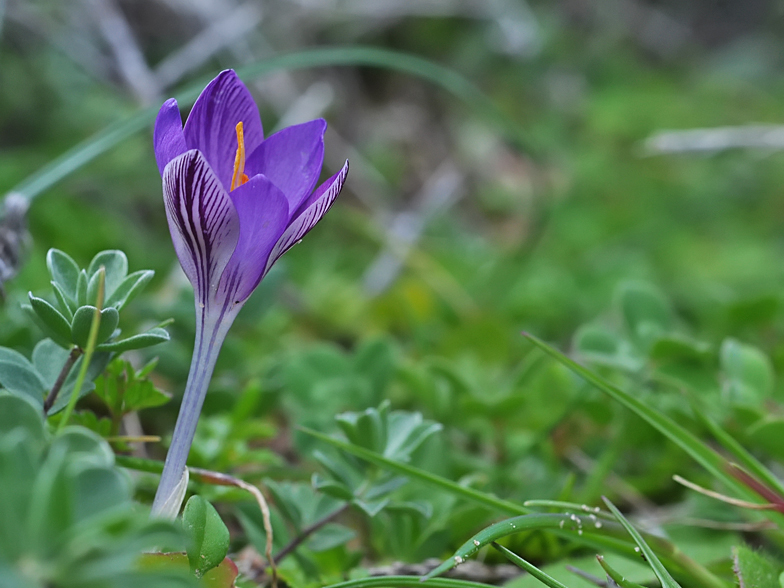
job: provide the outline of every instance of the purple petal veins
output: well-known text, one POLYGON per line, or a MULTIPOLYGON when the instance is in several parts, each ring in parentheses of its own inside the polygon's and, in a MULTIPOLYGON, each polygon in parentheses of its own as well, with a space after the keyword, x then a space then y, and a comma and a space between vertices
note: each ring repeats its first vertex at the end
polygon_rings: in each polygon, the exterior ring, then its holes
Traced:
POLYGON ((155 122, 154 141, 156 159, 162 178, 165 208, 173 243, 183 269, 194 288, 196 307, 196 340, 185 392, 153 507, 153 515, 176 517, 181 501, 177 492, 217 357, 228 330, 248 297, 277 259, 302 238, 322 218, 338 196, 348 173, 348 164, 312 193, 323 164, 325 121, 316 120, 282 130, 265 141, 258 111, 251 95, 233 71, 227 70, 218 75, 199 96, 184 127, 175 99, 165 101, 155 122), (241 132, 244 128, 246 181, 232 190, 232 175, 243 177, 241 132))
POLYGON ((251 154, 263 141, 263 130, 257 107, 249 91, 232 70, 226 70, 218 75, 202 92, 193 107, 184 128, 185 140, 188 148, 200 150, 228 192, 233 174, 234 157, 237 147, 237 141, 235 128, 238 122, 243 122, 246 152, 251 154))
POLYGON ((277 259, 297 243, 308 232, 317 224, 330 208, 339 194, 348 174, 348 160, 343 168, 336 174, 323 183, 296 213, 298 216, 292 221, 276 243, 269 256, 264 272, 265 275, 277 259))
POLYGON ((222 273, 234 252, 240 233, 240 220, 230 198, 200 152, 191 150, 171 161, 167 166, 163 175, 164 202, 175 249, 184 271, 194 287, 196 299, 205 309, 216 289, 222 273))

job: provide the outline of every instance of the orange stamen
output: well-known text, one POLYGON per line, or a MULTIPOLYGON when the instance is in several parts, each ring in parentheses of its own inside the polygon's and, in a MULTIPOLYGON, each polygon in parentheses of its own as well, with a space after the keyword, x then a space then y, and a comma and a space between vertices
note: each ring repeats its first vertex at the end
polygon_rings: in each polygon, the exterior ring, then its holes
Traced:
POLYGON ((235 127, 237 136, 238 147, 235 156, 234 169, 230 191, 233 190, 249 180, 248 176, 244 173, 245 161, 245 148, 244 139, 243 124, 240 120, 235 127))

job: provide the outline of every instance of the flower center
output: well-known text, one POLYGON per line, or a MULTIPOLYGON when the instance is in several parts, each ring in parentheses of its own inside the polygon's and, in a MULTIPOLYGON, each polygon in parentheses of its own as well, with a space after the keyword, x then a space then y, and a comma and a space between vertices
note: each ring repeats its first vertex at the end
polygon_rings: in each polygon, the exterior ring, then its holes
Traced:
POLYGON ((248 176, 244 173, 245 161, 245 150, 243 126, 242 120, 235 126, 238 145, 235 157, 234 169, 230 191, 249 181, 248 176))

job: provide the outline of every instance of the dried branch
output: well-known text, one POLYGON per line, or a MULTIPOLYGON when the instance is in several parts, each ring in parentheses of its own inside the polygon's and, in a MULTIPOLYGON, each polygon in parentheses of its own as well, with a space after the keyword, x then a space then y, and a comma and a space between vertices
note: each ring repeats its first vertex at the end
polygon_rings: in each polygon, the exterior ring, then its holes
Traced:
POLYGON ((707 489, 685 479, 678 475, 673 475, 673 480, 678 483, 686 487, 699 493, 722 502, 743 508, 754 510, 774 510, 778 508, 776 504, 768 503, 761 504, 749 502, 721 494, 717 492, 707 489))
POLYGON ((776 150, 784 149, 784 125, 745 125, 710 128, 691 129, 679 131, 675 130, 661 131, 647 138, 642 144, 642 154, 648 156, 677 153, 714 153, 732 149, 753 149, 776 150))
POLYGON ((234 9, 225 16, 206 27, 178 50, 170 55, 157 66, 153 75, 158 87, 162 89, 168 88, 174 85, 189 73, 199 68, 218 52, 255 29, 263 19, 261 10, 256 2, 247 2, 234 9))

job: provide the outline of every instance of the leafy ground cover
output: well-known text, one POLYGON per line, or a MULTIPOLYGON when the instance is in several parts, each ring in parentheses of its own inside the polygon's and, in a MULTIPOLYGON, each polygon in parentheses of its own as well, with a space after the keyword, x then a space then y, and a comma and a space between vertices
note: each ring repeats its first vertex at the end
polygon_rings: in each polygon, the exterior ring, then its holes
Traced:
POLYGON ((427 574, 433 586, 540 585, 778 586, 782 563, 782 334, 782 154, 775 133, 784 107, 780 31, 772 3, 752 2, 741 17, 732 8, 620 1, 612 10, 581 2, 505 4, 498 14, 445 1, 432 11, 402 7, 352 12, 351 6, 265 6, 263 16, 242 5, 195 9, 158 1, 59 5, 8 0, 0 4, 0 190, 30 196, 23 261, 5 287, 0 359, 0 510, 0 586, 134 585, 141 573, 164 586, 196 582, 188 567, 215 585, 349 586, 409 586, 427 574), (237 67, 257 99, 266 131, 321 116, 329 120, 324 180, 349 158, 352 172, 336 205, 314 231, 275 266, 243 308, 221 351, 188 462, 192 469, 184 524, 147 520, 190 364, 194 336, 193 295, 172 250, 152 147, 151 122, 165 97, 191 97, 224 67, 237 67), (219 31, 224 18, 234 32, 199 58, 185 49, 201 33, 219 31), (744 124, 744 146, 727 148, 705 129, 744 124), (701 129, 700 151, 690 150, 683 134, 662 148, 661 131, 701 129), (104 31, 112 13, 132 35, 128 46, 104 31), (74 366, 42 416, 70 350, 74 366), (142 68, 128 74, 129 47, 140 52, 142 68), (260 488, 270 508, 268 526, 262 505, 248 486, 260 488), (90 340, 98 292, 104 315, 90 340), (150 549, 182 555, 138 557, 150 549))

